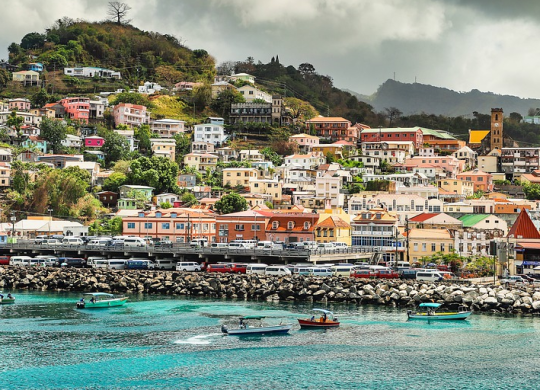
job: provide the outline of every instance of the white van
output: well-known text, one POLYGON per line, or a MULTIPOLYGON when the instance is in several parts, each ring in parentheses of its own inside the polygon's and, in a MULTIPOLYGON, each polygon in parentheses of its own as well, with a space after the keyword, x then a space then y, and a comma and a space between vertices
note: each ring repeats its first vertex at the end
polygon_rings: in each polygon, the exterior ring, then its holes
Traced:
POLYGON ((336 249, 336 248, 334 245, 334 243, 319 243, 317 249, 320 250, 324 251, 336 249))
POLYGON ((260 241, 256 244, 258 245, 254 248, 257 250, 279 250, 283 249, 283 248, 282 244, 278 244, 271 241, 260 241))
POLYGON ((265 275, 275 275, 280 276, 291 275, 291 272, 289 268, 285 266, 267 266, 265 270, 265 275))
POLYGON ((333 244, 335 248, 347 248, 349 247, 346 243, 342 242, 333 242, 335 243, 331 243, 333 244))
POLYGON ((90 268, 109 268, 109 260, 107 259, 93 259, 91 262, 89 258, 87 264, 88 264, 92 267, 90 268))
POLYGON ((344 276, 349 277, 351 272, 354 268, 355 267, 354 265, 346 264, 336 264, 331 267, 332 274, 335 276, 344 276))
POLYGON ((10 260, 10 265, 17 266, 25 266, 29 264, 29 262, 32 258, 28 256, 12 256, 10 260))
POLYGON ((87 265, 90 267, 92 267, 94 263, 94 261, 99 260, 107 260, 107 258, 103 256, 91 256, 87 258, 87 265))
POLYGON ((327 268, 311 267, 309 270, 309 275, 315 277, 329 277, 333 274, 331 269, 327 268))
POLYGON ((98 247, 103 247, 110 246, 113 240, 114 239, 108 238, 96 238, 98 239, 93 239, 89 241, 87 245, 89 246, 98 247))
POLYGON ((228 248, 229 243, 212 243, 211 246, 211 248, 226 248, 224 249, 228 248))
POLYGON ((292 269, 292 273, 300 275, 309 275, 311 266, 310 265, 304 266, 300 265, 300 266, 297 265, 292 269))
POLYGON ((65 245, 79 246, 84 245, 84 241, 79 237, 66 237, 62 240, 62 244, 65 245))
POLYGON ((267 264, 259 263, 255 264, 248 264, 246 268, 246 274, 265 274, 265 271, 268 266, 267 264))
POLYGON ((172 259, 156 259, 155 262, 155 267, 156 269, 167 270, 171 270, 175 269, 176 265, 176 260, 172 259))
POLYGON ((201 238, 197 239, 193 239, 190 243, 190 247, 207 247, 208 245, 208 240, 205 238, 201 238))
POLYGON ((32 266, 40 266, 44 267, 47 266, 47 260, 42 258, 33 258, 29 260, 27 260, 27 265, 32 266))
POLYGON ((240 242, 234 242, 234 241, 228 244, 228 246, 229 249, 239 249, 246 250, 251 248, 248 245, 248 244, 240 242))
POLYGON ((112 269, 125 269, 125 268, 127 261, 126 259, 111 259, 107 260, 107 268, 112 269))
POLYGON ((423 272, 417 272, 416 276, 416 280, 419 281, 427 281, 432 282, 443 281, 444 279, 443 275, 441 273, 437 272, 427 272, 421 271, 423 272))
POLYGON ((257 240, 234 240, 230 242, 233 243, 239 243, 244 244, 244 246, 248 249, 255 249, 258 243, 257 240))
POLYGON ((35 257, 38 259, 42 259, 45 261, 44 265, 50 267, 59 265, 58 264, 58 258, 54 256, 48 255, 40 255, 35 257))
POLYGON ((197 272, 201 271, 201 267, 199 263, 195 262, 180 262, 176 263, 176 271, 193 272, 197 272))
POLYGON ((145 247, 146 245, 146 241, 143 239, 139 237, 126 237, 124 241, 124 247, 130 248, 145 247))

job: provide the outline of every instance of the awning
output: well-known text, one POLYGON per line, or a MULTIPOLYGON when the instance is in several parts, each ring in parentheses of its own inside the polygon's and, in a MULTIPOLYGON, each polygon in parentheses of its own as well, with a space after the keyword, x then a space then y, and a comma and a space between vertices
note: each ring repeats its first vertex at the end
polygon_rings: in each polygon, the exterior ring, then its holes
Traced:
POLYGON ((525 266, 540 266, 540 261, 523 261, 522 265, 525 266))
POLYGON ((522 248, 525 249, 536 249, 540 250, 540 243, 536 242, 519 242, 517 243, 516 244, 516 249, 522 248))

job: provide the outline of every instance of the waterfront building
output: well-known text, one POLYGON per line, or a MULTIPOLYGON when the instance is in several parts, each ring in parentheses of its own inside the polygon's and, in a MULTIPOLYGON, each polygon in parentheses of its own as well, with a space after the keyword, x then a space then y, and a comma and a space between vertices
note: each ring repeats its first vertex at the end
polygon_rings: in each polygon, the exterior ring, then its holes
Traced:
POLYGON ((234 240, 266 240, 266 228, 269 220, 273 213, 265 211, 260 211, 249 210, 245 211, 215 216, 216 222, 216 242, 228 243, 234 240))

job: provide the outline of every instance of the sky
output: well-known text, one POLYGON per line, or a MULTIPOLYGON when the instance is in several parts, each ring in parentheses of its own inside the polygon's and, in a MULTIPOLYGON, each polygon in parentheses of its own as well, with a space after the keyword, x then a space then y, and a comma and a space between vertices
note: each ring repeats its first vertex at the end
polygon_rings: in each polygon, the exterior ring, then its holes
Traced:
MULTIPOLYGON (((129 15, 132 24, 140 29, 174 35, 191 49, 205 49, 220 63, 224 61, 241 61, 251 57, 266 64, 276 54, 284 66, 311 63, 318 73, 332 77, 336 87, 370 95, 389 78, 406 83, 416 82, 466 92, 472 89, 527 98, 540 98, 540 92, 535 81, 540 55, 535 43, 540 35, 540 1, 529 0, 241 0, 124 0, 132 8, 129 15)), ((106 20, 108 0, 11 0, 7 12, 0 12, 0 58, 7 58, 7 48, 11 42, 18 42, 29 32, 42 32, 63 16, 91 21, 106 20)))

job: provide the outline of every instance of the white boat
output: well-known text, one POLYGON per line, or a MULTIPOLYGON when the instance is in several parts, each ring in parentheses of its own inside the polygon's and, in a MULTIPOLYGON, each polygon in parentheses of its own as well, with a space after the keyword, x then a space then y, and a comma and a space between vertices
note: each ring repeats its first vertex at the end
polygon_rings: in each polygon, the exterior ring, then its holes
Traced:
POLYGON ((418 307, 418 309, 414 312, 410 310, 407 313, 408 319, 415 320, 425 320, 429 321, 438 320, 464 320, 468 318, 472 313, 472 312, 461 306, 459 307, 457 311, 444 312, 440 312, 436 311, 443 305, 439 303, 421 303, 418 307))
POLYGON ((280 334, 288 333, 291 329, 293 325, 291 324, 282 324, 270 326, 262 326, 262 320, 266 317, 262 316, 245 316, 240 318, 239 328, 235 329, 229 329, 224 323, 221 327, 221 331, 226 334, 231 335, 239 336, 244 335, 257 335, 280 334), (259 326, 253 326, 249 324, 249 320, 259 321, 259 326))
POLYGON ((110 294, 108 293, 97 292, 95 293, 87 293, 83 294, 83 298, 79 301, 76 306, 78 309, 91 308, 105 308, 118 306, 122 306, 128 301, 128 297, 121 295, 110 294), (87 302, 84 298, 90 298, 87 302))

